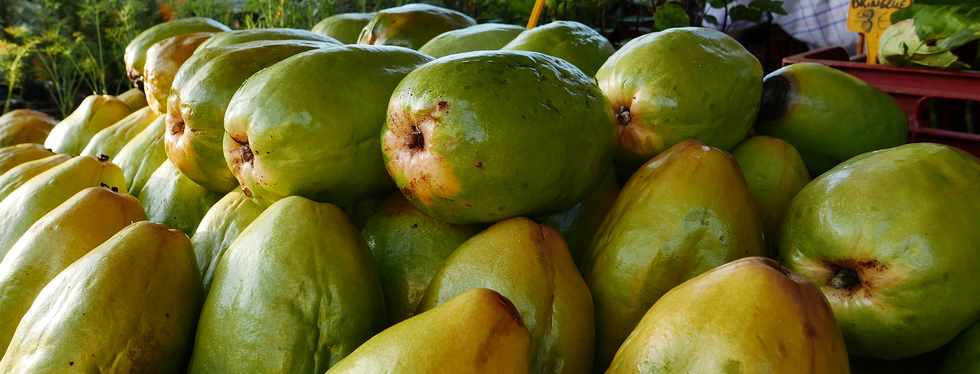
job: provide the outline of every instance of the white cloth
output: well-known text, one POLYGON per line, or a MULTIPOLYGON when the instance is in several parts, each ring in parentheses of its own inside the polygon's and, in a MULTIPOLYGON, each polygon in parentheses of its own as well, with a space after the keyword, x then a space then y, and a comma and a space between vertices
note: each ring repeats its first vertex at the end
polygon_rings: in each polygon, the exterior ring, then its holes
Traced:
MULTIPOLYGON (((773 15, 773 23, 778 25, 791 36, 806 43, 812 48, 817 48, 837 46, 845 47, 852 55, 855 51, 858 34, 851 32, 847 29, 847 19, 850 0, 785 0, 783 5, 788 15, 773 15)), ((724 10, 706 6, 706 13, 716 17, 721 23, 726 15, 724 10)), ((747 22, 739 22, 729 26, 729 31, 743 29, 753 25, 747 22)), ((736 0, 729 6, 734 6, 739 4, 746 5, 752 0, 736 0)), ((704 23, 709 27, 721 27, 704 23)))

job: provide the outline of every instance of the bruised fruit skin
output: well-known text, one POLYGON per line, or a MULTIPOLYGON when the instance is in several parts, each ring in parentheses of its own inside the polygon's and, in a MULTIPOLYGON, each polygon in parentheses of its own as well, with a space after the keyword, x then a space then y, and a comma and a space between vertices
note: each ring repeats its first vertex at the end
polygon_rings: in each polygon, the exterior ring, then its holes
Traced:
POLYGON ((164 147, 165 116, 159 116, 125 145, 112 160, 122 170, 129 193, 137 196, 152 174, 167 158, 164 147))
POLYGON ((668 292, 649 310, 619 350, 607 373, 779 373, 844 374, 849 372, 847 354, 842 337, 826 300, 818 288, 801 277, 790 272, 771 259, 752 257, 725 264, 686 282, 668 292))
POLYGON ((431 280, 442 267, 446 259, 460 245, 478 232, 478 227, 470 225, 455 225, 444 223, 432 218, 417 210, 400 194, 396 193, 387 198, 378 211, 367 220, 361 232, 367 244, 379 272, 390 322, 399 322, 416 314, 421 300, 431 280))
POLYGON ((341 13, 325 18, 312 27, 311 31, 323 35, 333 38, 344 44, 352 44, 357 42, 358 37, 363 29, 374 17, 376 13, 341 13))
POLYGON ((130 224, 146 219, 142 208, 137 200, 128 194, 115 192, 105 187, 91 187, 81 191, 38 220, 16 243, 0 263, 0 356, 4 352, 19 322, 43 287, 65 268, 130 224))
POLYGON ((848 351, 855 355, 889 359, 898 359, 925 353, 946 344, 980 317, 980 284, 973 273, 980 267, 980 256, 976 256, 976 243, 980 243, 980 196, 976 193, 980 180, 980 160, 954 148, 937 144, 917 143, 861 155, 839 165, 807 185, 793 201, 782 229, 779 253, 787 267, 814 282, 827 296, 847 342, 848 351))
POLYGON ((387 170, 403 193, 416 207, 437 219, 452 223, 492 222, 519 215, 545 214, 568 208, 584 198, 600 181, 611 159, 615 128, 613 114, 593 81, 572 65, 560 59, 534 52, 494 51, 458 54, 432 61, 409 74, 394 91, 389 104, 387 121, 382 131, 381 143, 387 170))
POLYGON ((764 255, 763 228, 756 206, 735 161, 728 153, 689 139, 674 146, 645 164, 629 179, 596 235, 586 273, 596 306, 597 360, 598 368, 607 366, 616 350, 652 305, 669 290, 681 283, 724 263, 743 257, 764 255))
POLYGON ((331 44, 342 44, 333 38, 309 31, 300 29, 282 28, 260 28, 256 29, 251 29, 237 30, 218 33, 205 42, 199 47, 203 49, 232 46, 257 41, 286 40, 301 40, 326 43, 331 44))
POLYGON ((57 154, 40 159, 26 162, 15 167, 0 175, 0 201, 19 187, 35 176, 72 158, 73 157, 63 154, 57 154))
POLYGON ((190 235, 194 233, 198 225, 211 206, 220 199, 221 195, 209 191, 191 181, 178 171, 168 159, 162 163, 150 177, 138 195, 141 204, 145 207, 147 216, 150 221, 167 225, 172 228, 180 230, 190 235))
POLYGON ((520 26, 495 23, 487 23, 445 32, 435 37, 419 48, 419 52, 436 58, 454 54, 475 51, 500 49, 519 35, 526 29, 520 26))
POLYGON ((810 176, 800 155, 793 146, 779 139, 765 136, 756 136, 748 139, 734 149, 733 154, 741 169, 747 185, 761 211, 767 242, 775 245, 786 212, 793 198, 810 180, 810 176))
POLYGON ((43 112, 27 109, 18 109, 6 113, 0 116, 0 147, 5 147, 25 143, 33 143, 42 144, 52 129, 58 121, 43 112))
POLYGON ((561 58, 577 66, 587 75, 592 77, 608 58, 614 53, 615 49, 607 39, 590 27, 578 22, 570 21, 555 21, 524 31, 502 48, 506 50, 534 51, 561 58))
POLYGON ((513 218, 496 224, 466 241, 445 261, 445 265, 433 279, 420 305, 420 310, 428 310, 470 289, 485 287, 496 291, 513 302, 531 334, 534 348, 533 373, 591 373, 594 349, 593 304, 588 288, 575 266, 564 242, 556 230, 524 218, 513 218))
POLYGON ((101 130, 112 125, 130 114, 133 110, 124 102, 111 95, 90 95, 67 117, 56 125, 51 131, 45 141, 44 146, 55 152, 73 155, 79 155, 93 136, 101 130))
POLYGON ((606 215, 611 209, 621 189, 611 167, 599 186, 583 200, 567 210, 547 216, 541 222, 557 229, 568 245, 569 250, 579 270, 586 270, 591 259, 589 250, 593 240, 606 215))
POLYGON ((941 367, 940 374, 958 374, 975 373, 980 372, 980 345, 980 323, 966 330, 958 337, 948 345, 948 351, 941 367))
POLYGON ((9 170, 23 163, 45 158, 57 154, 39 144, 29 143, 21 144, 0 148, 0 174, 4 173, 9 170))
POLYGON ((146 54, 146 60, 144 70, 144 87, 146 100, 150 108, 157 113, 163 114, 167 113, 167 101, 175 75, 181 66, 195 51, 203 43, 211 38, 214 33, 208 32, 199 32, 179 35, 161 40, 150 47, 146 54))
POLYGON ((729 150, 745 138, 755 121, 762 94, 761 78, 763 71, 760 62, 734 39, 721 32, 705 28, 685 27, 652 33, 633 39, 609 58, 595 76, 616 114, 618 125, 618 167, 631 171, 653 156, 686 139, 694 138, 712 147, 729 150))
POLYGON ((395 325, 377 334, 326 373, 331 374, 382 374, 386 373, 423 374, 443 372, 461 374, 500 373, 530 373, 531 361, 531 339, 514 305, 506 298, 494 291, 482 288, 469 290, 450 300, 430 310, 395 325))
POLYGON ((413 49, 417 49, 433 38, 447 31, 464 28, 475 25, 476 21, 467 15, 457 11, 427 4, 414 3, 386 9, 377 12, 373 18, 362 30, 357 40, 358 44, 399 46, 413 49))
POLYGON ((136 111, 148 106, 146 94, 141 89, 137 88, 132 88, 115 97, 128 105, 132 111, 136 111))
POLYGON ((432 59, 417 52, 397 47, 351 45, 306 52, 287 59, 252 76, 235 93, 224 116, 224 159, 246 194, 268 204, 284 197, 294 195, 345 206, 369 196, 393 190, 393 186, 385 170, 378 134, 384 123, 388 100, 395 87, 405 75, 432 59), (322 89, 325 87, 345 87, 341 89, 322 89))
POLYGON ((803 63, 790 65, 767 75, 764 80, 763 98, 757 127, 758 133, 782 139, 791 144, 799 151, 812 175, 818 175, 859 154, 897 146, 907 142, 907 116, 891 96, 848 74, 820 64, 803 63))
POLYGON ((0 202, 0 257, 3 257, 14 244, 36 221, 84 188, 105 185, 123 192, 126 186, 121 170, 106 159, 99 159, 89 156, 77 156, 34 177, 22 185, 0 202))
POLYGON ((184 175, 209 190, 219 193, 229 192, 238 184, 225 162, 222 147, 225 111, 233 95, 246 79, 260 70, 295 54, 331 45, 318 42, 285 40, 252 42, 225 49, 219 48, 224 51, 197 68, 193 75, 178 85, 181 78, 179 72, 168 100, 167 129, 165 133, 165 148, 168 157, 184 175))
POLYGON ((82 150, 81 155, 88 155, 97 157, 101 155, 105 155, 111 158, 116 156, 125 145, 157 119, 160 115, 147 106, 134 112, 111 126, 103 129, 94 135, 86 147, 82 150))
POLYGON ((191 239, 194 249, 199 270, 202 275, 202 280, 205 292, 209 291, 214 272, 221 257, 243 230, 262 212, 263 208, 239 191, 231 191, 221 199, 214 203, 201 220, 191 239))
POLYGON ((202 17, 191 17, 158 24, 144 31, 137 36, 127 45, 124 55, 128 78, 141 87, 143 78, 143 71, 146 60, 147 50, 153 45, 160 41, 177 35, 201 32, 216 32, 229 31, 230 28, 213 19, 202 17))
POLYGON ((96 373, 180 373, 184 371, 193 338, 194 325, 203 298, 190 242, 184 234, 165 226, 142 221, 128 226, 66 268, 44 287, 22 320, 0 365, 0 373, 36 373, 40 374, 73 372, 96 373))
POLYGON ((321 374, 385 326, 385 309, 381 287, 365 243, 356 229, 337 206, 293 196, 280 200, 265 210, 244 230, 220 259, 200 318, 189 373, 269 373, 273 372, 321 374))

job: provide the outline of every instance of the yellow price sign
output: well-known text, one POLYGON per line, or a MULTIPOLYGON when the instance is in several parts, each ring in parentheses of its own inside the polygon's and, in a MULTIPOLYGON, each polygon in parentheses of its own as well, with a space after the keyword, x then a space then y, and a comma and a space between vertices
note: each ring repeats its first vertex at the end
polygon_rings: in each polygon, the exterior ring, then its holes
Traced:
POLYGON ((881 35, 891 24, 891 15, 896 11, 907 7, 912 4, 912 0, 851 0, 848 17, 848 30, 860 33, 864 36, 864 43, 867 53, 867 63, 872 64, 877 64, 878 45, 881 35))

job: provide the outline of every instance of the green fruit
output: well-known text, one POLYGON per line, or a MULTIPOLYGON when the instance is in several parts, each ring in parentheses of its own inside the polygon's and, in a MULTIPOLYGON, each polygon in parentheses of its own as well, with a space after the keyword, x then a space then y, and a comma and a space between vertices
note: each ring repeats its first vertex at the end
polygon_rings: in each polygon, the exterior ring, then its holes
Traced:
POLYGON ((14 245, 0 264, 0 356, 2 356, 22 317, 43 287, 65 268, 127 226, 137 221, 145 220, 145 215, 137 200, 129 195, 114 192, 105 187, 90 187, 78 193, 38 220, 14 245))
POLYGON ((745 138, 755 121, 762 95, 761 79, 763 71, 760 62, 736 40, 721 32, 704 28, 686 27, 648 34, 632 40, 610 57, 595 76, 600 87, 612 106, 619 123, 619 136, 618 160, 620 168, 630 171, 653 156, 686 139, 694 138, 710 146, 730 150, 745 138))
POLYGON ((326 18, 314 25, 311 31, 334 38, 344 44, 352 44, 357 42, 358 37, 362 30, 374 17, 376 13, 341 13, 326 18))
POLYGON ((587 270, 591 255, 589 249, 600 226, 615 202, 620 190, 615 174, 610 169, 598 187, 583 200, 566 210, 544 217, 541 222, 557 229, 565 240, 573 259, 580 270, 587 270))
POLYGON ((764 80, 762 106, 757 130, 762 134, 780 138, 793 145, 801 154, 812 175, 818 175, 846 160, 863 153, 897 146, 907 142, 907 122, 906 115, 891 96, 846 73, 819 64, 804 63, 790 65, 767 75, 764 80))
POLYGON ((980 322, 964 332, 948 345, 949 349, 941 367, 940 374, 961 374, 976 373, 980 372, 980 345, 980 322))
POLYGON ((652 306, 619 350, 607 373, 783 373, 848 374, 848 358, 843 339, 825 299, 818 288, 801 277, 791 273, 770 258, 752 257, 731 262, 690 280, 671 290, 652 306))
POLYGON ((427 310, 446 302, 469 289, 488 288, 498 292, 513 302, 531 334, 534 350, 533 373, 589 373, 592 368, 594 348, 594 321, 592 300, 587 286, 577 270, 559 233, 550 227, 537 224, 527 218, 513 218, 496 224, 466 241, 445 261, 445 265, 433 279, 420 305, 420 310, 427 310))
POLYGON ((457 11, 432 5, 420 3, 414 3, 382 10, 376 13, 372 20, 363 28, 357 40, 357 44, 388 45, 418 49, 431 39, 447 31, 468 27, 476 24, 475 19, 457 11))
POLYGON ((181 70, 188 66, 196 69, 192 76, 183 76, 179 71, 168 101, 167 128, 165 135, 165 148, 168 157, 181 172, 196 183, 214 192, 223 193, 231 191, 238 183, 226 164, 222 150, 225 111, 233 95, 246 79, 260 70, 295 54, 331 45, 326 43, 305 41, 282 40, 252 42, 229 48, 218 48, 224 51, 200 66, 192 65, 189 60, 181 70))
POLYGON ((99 159, 89 156, 77 156, 34 177, 12 192, 0 202, 0 259, 4 256, 14 244, 36 221, 83 189, 103 185, 125 191, 125 183, 121 169, 104 159, 99 159))
POLYGON ((18 109, 6 113, 0 116, 0 147, 5 147, 25 143, 35 143, 42 144, 57 121, 45 113, 28 109, 18 109))
POLYGON ((93 136, 86 147, 82 150, 81 155, 88 155, 97 157, 101 155, 105 155, 111 158, 117 155, 125 145, 134 138, 160 116, 149 107, 145 107, 134 112, 112 125, 101 130, 93 136))
POLYGON ((765 229, 767 243, 777 244, 778 234, 786 212, 793 198, 810 180, 810 176, 800 155, 793 146, 781 140, 765 136, 756 136, 748 139, 734 149, 733 154, 741 169, 750 192, 759 206, 765 229))
POLYGON ((529 334, 513 304, 506 298, 491 290, 479 288, 470 290, 430 310, 411 318, 383 331, 369 340, 326 373, 331 374, 383 374, 388 373, 411 374, 446 373, 463 374, 498 373, 530 373, 531 359, 531 343, 529 334))
POLYGON ((23 163, 15 167, 0 175, 0 200, 2 200, 19 187, 35 176, 72 158, 71 156, 61 154, 57 154, 40 159, 23 163))
POLYGON ((342 44, 334 38, 317 33, 301 29, 281 28, 260 28, 258 29, 249 29, 229 31, 218 33, 202 44, 200 48, 204 49, 209 48, 224 47, 243 44, 256 41, 289 40, 301 40, 331 44, 342 44))
POLYGON ((366 241, 380 275, 381 284, 384 291, 389 321, 399 322, 416 314, 421 300, 431 280, 442 267, 446 259, 458 246, 477 233, 478 228, 473 226, 447 224, 434 219, 417 210, 397 192, 385 200, 379 210, 367 220, 361 232, 366 241))
POLYGON ((290 197, 278 201, 263 212, 245 229, 221 258, 199 321, 195 346, 189 373, 322 373, 385 326, 383 294, 367 248, 359 233, 339 208, 327 203, 318 203, 299 197, 290 197))
POLYGON ((13 168, 26 162, 42 159, 56 154, 41 145, 34 143, 23 143, 19 144, 0 148, 0 173, 4 173, 13 168))
POLYGON ((855 355, 891 359, 909 357, 936 349, 948 342, 980 317, 980 285, 973 272, 980 267, 980 257, 976 256, 976 243, 980 243, 980 195, 976 194, 980 181, 980 160, 954 148, 938 144, 918 143, 865 154, 851 159, 817 178, 800 191, 787 212, 780 240, 780 257, 789 268, 816 283, 828 298, 843 332, 849 352, 855 355))
POLYGON ((392 94, 381 142, 387 170, 402 191, 416 207, 437 219, 451 223, 493 222, 513 216, 544 214, 568 208, 584 198, 600 181, 611 159, 615 128, 613 115, 593 80, 565 61, 535 52, 494 51, 467 53, 440 58, 423 66, 406 76, 392 94))
POLYGON ((112 160, 122 170, 129 193, 137 196, 152 174, 167 158, 164 148, 164 133, 166 125, 165 116, 161 115, 151 123, 124 146, 112 160))
POLYGON ((10 373, 182 373, 191 347, 196 316, 202 298, 199 277, 195 268, 192 247, 185 235, 164 226, 143 221, 132 224, 69 266, 44 287, 22 320, 0 365, 0 372, 10 373))
POLYGON ((142 81, 143 71, 146 60, 146 52, 153 44, 173 36, 198 32, 213 32, 230 31, 228 27, 213 19, 202 17, 191 17, 158 24, 144 31, 134 38, 125 48, 124 59, 129 79, 140 85, 142 81))
POLYGON ((223 168, 230 169, 248 195, 268 204, 287 196, 297 195, 319 201, 345 205, 375 194, 391 191, 393 187, 384 167, 378 134, 385 121, 387 104, 392 91, 405 75, 431 59, 427 56, 402 48, 383 46, 357 46, 351 45, 311 51, 288 58, 252 76, 236 92, 225 112, 223 168), (327 90, 322 87, 342 87, 342 90, 327 90))
POLYGON ((607 39, 590 27, 578 22, 570 21, 554 21, 525 31, 502 48, 506 50, 535 51, 564 59, 576 66, 591 78, 603 64, 616 50, 607 39))
POLYGON ((221 257, 243 230, 262 212, 263 208, 239 191, 232 191, 212 205, 200 222, 191 239, 194 247, 198 268, 202 275, 202 280, 205 292, 209 291, 214 272, 221 257))
POLYGON ((202 44, 211 39, 214 33, 208 32, 200 32, 179 35, 164 39, 152 45, 146 53, 146 60, 144 68, 144 83, 145 97, 148 104, 155 112, 163 114, 167 113, 167 100, 175 77, 179 69, 194 53, 202 44))
POLYGON ((55 126, 44 142, 44 146, 55 152, 78 156, 94 135, 101 130, 112 125, 130 114, 132 110, 126 103, 110 95, 90 95, 83 101, 75 111, 55 126))
POLYGON ((138 195, 141 204, 145 207, 148 219, 153 222, 160 223, 189 234, 193 234, 201 220, 213 204, 221 198, 220 194, 211 192, 198 185, 179 172, 168 159, 162 163, 150 177, 138 195))
POLYGON ((148 105, 146 96, 143 91, 138 88, 132 88, 115 97, 127 104, 131 111, 136 111, 145 107, 148 105))
POLYGON ((419 52, 435 57, 439 57, 466 52, 500 49, 524 31, 524 27, 514 25, 493 23, 487 23, 445 32, 435 37, 419 48, 419 52))
POLYGON ((651 306, 668 291, 681 283, 713 268, 738 258, 764 255, 763 230, 758 212, 736 162, 728 153, 689 139, 674 146, 643 165, 627 182, 599 230, 592 248, 590 266, 585 273, 596 305, 597 353, 598 368, 607 366, 617 349, 651 306))

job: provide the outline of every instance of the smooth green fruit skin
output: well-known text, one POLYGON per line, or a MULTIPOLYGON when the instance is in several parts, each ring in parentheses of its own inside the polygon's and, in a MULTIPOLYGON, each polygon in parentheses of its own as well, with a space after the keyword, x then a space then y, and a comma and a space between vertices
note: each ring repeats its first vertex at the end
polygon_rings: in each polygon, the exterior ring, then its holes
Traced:
POLYGON ((713 147, 729 151, 745 138, 755 121, 762 95, 762 67, 758 60, 734 39, 718 31, 701 28, 675 28, 642 36, 630 41, 609 58, 596 74, 598 84, 610 102, 620 125, 619 130, 618 167, 631 171, 655 155, 684 140, 693 138, 713 147))
POLYGON ((152 174, 167 158, 164 146, 164 132, 166 128, 165 116, 159 116, 124 146, 111 161, 121 168, 130 194, 137 196, 152 174))
POLYGON ((793 198, 812 179, 800 155, 793 146, 779 139, 765 136, 756 136, 748 139, 734 149, 733 154, 741 169, 749 190, 759 206, 765 228, 766 242, 774 247, 778 241, 778 234, 786 212, 793 198))
POLYGON ((396 85, 410 72, 431 59, 415 51, 397 47, 351 45, 306 52, 286 59, 254 75, 245 82, 232 99, 224 116, 224 160, 231 172, 252 197, 269 204, 287 196, 295 195, 345 206, 369 196, 393 190, 393 184, 385 170, 378 134, 385 121, 388 100, 396 85), (323 87, 346 87, 329 91, 323 87))
POLYGON ((199 32, 216 32, 229 31, 230 28, 213 19, 202 17, 190 17, 176 20, 169 22, 158 24, 144 31, 134 38, 127 46, 124 53, 124 60, 129 78, 134 81, 139 82, 142 76, 147 50, 154 44, 164 39, 178 35, 199 32))
POLYGON ((200 319, 189 373, 300 373, 321 374, 385 326, 385 310, 383 293, 367 247, 359 233, 339 208, 327 203, 319 203, 300 197, 288 197, 270 206, 245 229, 220 260, 200 319))
POLYGON ((70 155, 58 154, 44 158, 23 163, 7 171, 0 176, 0 202, 12 192, 35 176, 72 158, 70 155))
POLYGON ((34 143, 24 143, 0 148, 0 173, 4 173, 15 167, 24 163, 48 157, 56 154, 41 145, 34 143))
POLYGON ((127 226, 137 221, 145 220, 145 215, 137 200, 127 194, 114 192, 104 187, 92 187, 81 191, 38 220, 16 243, 0 263, 0 358, 6 350, 19 322, 43 287, 69 265, 127 226))
POLYGON ((357 42, 358 37, 363 29, 374 17, 376 13, 341 13, 325 18, 312 27, 312 32, 328 36, 333 38, 344 44, 352 44, 357 42))
POLYGON ((332 44, 341 44, 340 42, 328 36, 305 30, 300 29, 282 28, 260 28, 258 29, 248 29, 228 31, 215 34, 210 38, 199 46, 199 48, 207 48, 224 47, 258 41, 283 40, 302 40, 332 44))
POLYGON ((627 182, 599 230, 592 248, 590 268, 585 273, 596 304, 597 360, 600 368, 608 365, 617 349, 651 306, 665 293, 679 284, 717 266, 742 257, 765 255, 761 217, 735 161, 728 153, 690 139, 674 146, 643 165, 627 182))
POLYGON ((219 193, 227 193, 239 184, 226 165, 222 149, 225 112, 232 97, 245 80, 260 70, 295 54, 331 45, 327 43, 304 41, 281 40, 251 42, 228 49, 214 57, 197 69, 193 76, 178 84, 178 80, 183 78, 179 72, 168 100, 167 129, 165 133, 166 155, 184 175, 209 190, 219 193))
POLYGON ((190 235, 194 233, 198 225, 212 205, 220 199, 221 195, 207 190, 187 178, 168 160, 162 163, 150 177, 138 195, 141 203, 146 209, 147 216, 150 221, 167 225, 190 235))
POLYGON ((467 15, 454 10, 421 3, 414 3, 386 9, 377 12, 372 20, 364 27, 359 36, 357 42, 359 44, 400 46, 412 49, 417 49, 433 38, 447 31, 464 28, 475 25, 476 21, 467 15))
POLYGON ((557 229, 565 240, 578 269, 584 271, 589 268, 590 254, 589 250, 596 233, 615 202, 620 190, 619 184, 611 167, 599 186, 583 200, 566 210, 544 217, 541 222, 557 229))
POLYGON ((859 154, 905 144, 907 140, 907 117, 891 96, 848 74, 820 64, 804 63, 787 66, 765 76, 762 107, 756 129, 761 134, 783 139, 794 146, 800 153, 812 175, 818 175, 859 154))
POLYGON ((396 193, 385 200, 378 212, 368 218, 361 231, 380 275, 383 290, 384 289, 389 321, 396 323, 415 315, 418 311, 418 306, 430 282, 456 248, 478 232, 478 227, 470 225, 454 225, 441 222, 426 215, 415 208, 402 196, 396 193))
POLYGON ((43 143, 53 127, 58 121, 43 112, 27 109, 18 109, 7 112, 0 117, 0 147, 5 147, 18 144, 27 143, 43 143))
POLYGON ((614 47, 607 39, 587 25, 573 21, 554 21, 525 31, 502 48, 506 50, 536 51, 564 59, 578 67, 587 75, 591 77, 595 75, 598 70, 615 51, 614 47))
POLYGON ((149 107, 145 107, 134 112, 110 126, 101 130, 93 136, 86 147, 82 150, 81 155, 88 155, 96 157, 103 155, 109 156, 110 158, 115 157, 124 146, 160 116, 149 107))
POLYGON ((21 236, 40 218, 85 188, 106 185, 124 192, 126 187, 122 172, 118 167, 107 161, 102 161, 90 156, 77 156, 32 178, 14 191, 0 202, 0 259, 4 256, 21 236))
POLYGON ((435 37, 419 48, 419 52, 436 58, 466 52, 488 50, 498 50, 514 39, 526 29, 520 26, 495 23, 487 23, 445 32, 435 37))
POLYGON ((967 374, 980 372, 980 337, 980 323, 976 323, 973 327, 966 330, 958 337, 948 345, 948 351, 941 367, 940 374, 967 374))
POLYGON ((849 370, 845 345, 830 308, 819 289, 801 277, 788 271, 773 260, 759 257, 751 257, 734 261, 709 271, 674 288, 653 305, 619 350, 607 374, 641 373, 743 373, 747 374, 782 373, 847 374, 849 370))
POLYGON ((382 149, 388 171, 401 191, 421 210, 437 219, 452 223, 494 222, 513 216, 548 214, 571 207, 597 186, 611 161, 615 128, 613 115, 593 80, 565 61, 535 52, 492 51, 464 53, 437 59, 410 73, 393 92, 388 109, 388 119, 382 131, 382 149))
POLYGON ((79 155, 95 134, 129 115, 133 111, 126 103, 110 95, 89 95, 72 113, 53 128, 44 142, 44 146, 55 152, 73 155, 79 155))
POLYGON ((782 229, 779 253, 787 267, 816 283, 827 296, 846 339, 849 352, 855 355, 889 359, 905 358, 933 350, 948 342, 980 317, 980 286, 973 272, 980 267, 980 257, 975 255, 976 243, 980 243, 980 196, 976 193, 980 180, 980 160, 954 148, 938 144, 916 143, 861 155, 839 165, 807 185, 793 201, 782 229), (848 270, 850 277, 841 277, 843 268, 848 270))
POLYGON ((202 275, 202 280, 205 292, 209 290, 217 264, 224 253, 244 229, 262 212, 263 208, 239 191, 235 190, 229 193, 212 205, 200 222, 191 239, 195 252, 198 268, 202 275))
POLYGON ((39 374, 75 372, 92 373, 183 373, 191 347, 195 321, 203 296, 190 242, 184 234, 164 226, 143 221, 132 224, 72 264, 46 285, 24 317, 0 365, 0 373, 35 373, 39 374))
POLYGON ((595 338, 593 304, 588 288, 578 271, 559 233, 552 228, 538 224, 526 218, 513 218, 496 224, 466 241, 445 261, 445 265, 433 279, 420 305, 420 310, 428 310, 472 288, 488 288, 496 291, 513 302, 531 334, 534 350, 533 373, 589 373, 592 369, 595 338))

